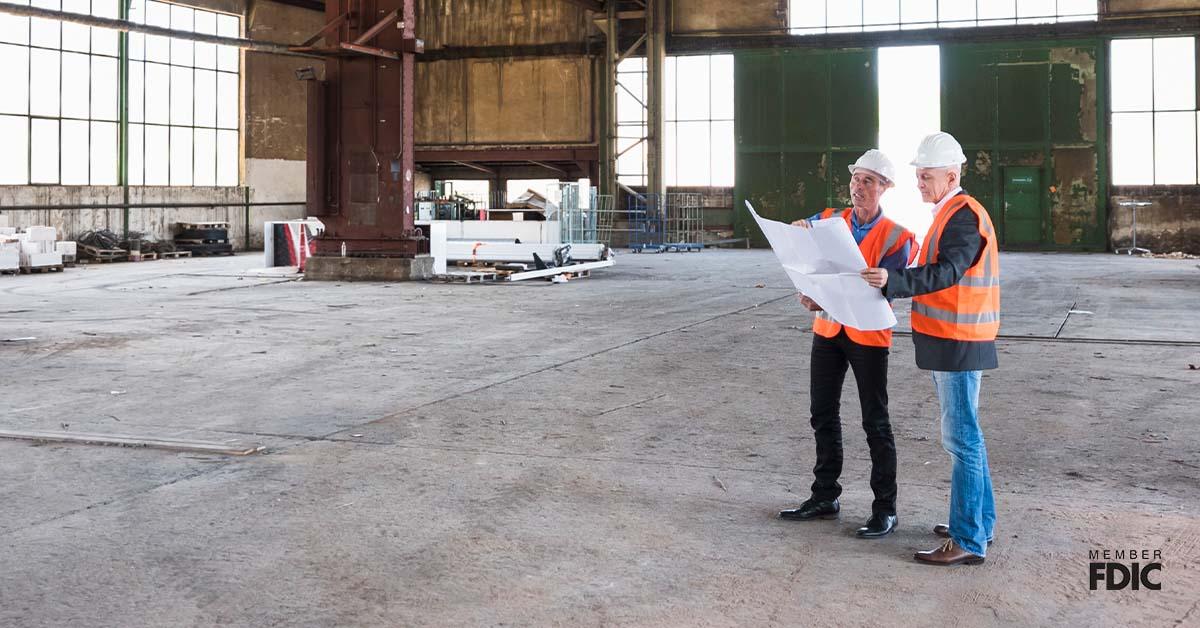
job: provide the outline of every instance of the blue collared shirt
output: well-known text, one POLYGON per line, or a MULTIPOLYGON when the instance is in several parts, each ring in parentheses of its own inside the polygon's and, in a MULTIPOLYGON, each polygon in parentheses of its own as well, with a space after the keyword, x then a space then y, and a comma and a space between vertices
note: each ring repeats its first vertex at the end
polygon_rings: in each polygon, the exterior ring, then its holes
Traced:
MULTIPOLYGON (((902 248, 890 255, 886 255, 880 260, 878 267, 890 270, 896 270, 905 268, 908 262, 911 242, 906 240, 902 248)), ((856 243, 860 244, 883 215, 882 211, 879 211, 875 218, 866 224, 860 225, 856 215, 852 212, 850 221, 851 231, 856 243)), ((822 214, 818 213, 809 218, 810 221, 820 220, 822 214)), ((840 216, 835 215, 834 218, 841 219, 840 216)))

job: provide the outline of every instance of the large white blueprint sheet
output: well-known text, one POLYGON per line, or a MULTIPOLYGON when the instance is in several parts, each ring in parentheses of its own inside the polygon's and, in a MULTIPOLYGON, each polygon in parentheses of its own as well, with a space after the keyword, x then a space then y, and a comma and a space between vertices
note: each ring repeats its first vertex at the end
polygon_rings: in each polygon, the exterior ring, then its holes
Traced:
POLYGON ((809 229, 766 219, 760 217, 747 200, 747 206, 797 290, 814 300, 837 322, 865 331, 889 329, 897 322, 890 306, 879 290, 868 285, 859 274, 867 265, 844 220, 816 220, 809 229))

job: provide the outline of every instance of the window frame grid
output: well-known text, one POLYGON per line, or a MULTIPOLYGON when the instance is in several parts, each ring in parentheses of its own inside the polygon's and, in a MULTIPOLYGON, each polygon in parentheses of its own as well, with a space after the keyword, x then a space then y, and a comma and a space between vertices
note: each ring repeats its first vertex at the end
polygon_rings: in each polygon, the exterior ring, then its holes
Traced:
MULTIPOLYGON (((235 151, 237 174, 233 183, 221 184, 221 133, 235 132, 239 148, 242 138, 242 54, 238 49, 235 71, 220 68, 220 46, 214 48, 214 62, 211 68, 197 67, 194 46, 190 65, 176 64, 170 50, 173 38, 167 38, 167 62, 146 59, 144 41, 140 60, 132 59, 128 42, 130 32, 117 32, 118 41, 115 53, 96 52, 93 33, 98 27, 88 27, 87 52, 64 48, 63 20, 43 20, 53 22, 58 34, 56 48, 34 42, 34 18, 26 17, 24 26, 25 43, 4 42, 0 44, 24 49, 26 53, 27 84, 24 113, 0 113, 4 117, 23 118, 26 136, 24 181, 4 185, 49 186, 99 186, 110 185, 194 187, 197 158, 195 140, 196 130, 213 131, 213 184, 204 187, 236 187, 240 185, 241 150, 235 151), (146 127, 166 128, 167 156, 171 154, 171 128, 187 129, 192 137, 191 184, 171 184, 172 160, 168 159, 166 184, 146 184, 146 127), (32 87, 35 50, 57 53, 57 116, 33 112, 34 91, 32 87), (66 54, 83 55, 87 60, 87 116, 83 117, 65 114, 63 109, 64 61, 66 54), (34 162, 34 121, 54 122, 57 130, 57 160, 55 181, 35 181, 34 162), (115 115, 112 119, 98 118, 94 114, 95 66, 93 59, 97 57, 114 60, 117 64, 114 89, 115 115), (146 67, 149 63, 166 67, 168 81, 165 87, 168 115, 166 124, 146 122, 146 67), (97 123, 114 125, 116 136, 112 183, 96 183, 92 153, 97 123), (172 68, 189 69, 192 76, 192 124, 175 124, 170 121, 171 88, 173 81, 172 68), (197 70, 213 71, 213 125, 196 125, 196 91, 195 75, 197 70), (142 120, 135 122, 129 119, 127 106, 122 110, 119 93, 125 88, 128 100, 138 96, 129 92, 130 74, 121 69, 133 63, 142 64, 142 120), (220 78, 222 74, 236 77, 234 126, 221 126, 220 78), (64 155, 68 149, 77 149, 86 157, 86 183, 64 183, 64 155), (141 183, 129 184, 129 127, 135 124, 141 126, 141 183), (64 122, 83 122, 86 126, 87 140, 85 146, 65 147, 63 135, 64 122)), ((195 27, 195 12, 209 13, 217 17, 226 16, 235 20, 239 38, 244 27, 243 16, 156 0, 143 0, 141 17, 135 23, 145 23, 147 5, 152 1, 170 7, 179 6, 193 11, 193 32, 195 27)), ((88 15, 97 15, 93 0, 88 0, 88 15)), ((130 0, 116 0, 119 13, 121 4, 130 0)))
MULTIPOLYGON (((626 61, 639 61, 639 69, 621 70, 619 63, 616 72, 616 85, 618 90, 625 90, 631 98, 638 101, 639 121, 621 121, 619 106, 617 112, 616 139, 614 166, 615 177, 618 182, 630 185, 645 186, 648 182, 648 157, 645 144, 648 134, 648 124, 645 100, 648 87, 648 70, 644 57, 629 57, 626 61), (621 155, 636 148, 640 144, 641 157, 639 170, 635 172, 620 172, 621 155), (643 96, 639 99, 625 84, 621 77, 636 77, 643 96), (634 142, 623 151, 619 148, 620 140, 634 140, 634 142), (624 136, 622 130, 635 129, 636 135, 624 136)), ((614 104, 619 103, 619 98, 614 98, 614 104)))
MULTIPOLYGON (((50 186, 65 186, 120 185, 120 170, 119 155, 115 156, 116 166, 112 175, 116 178, 113 184, 94 183, 91 153, 93 141, 93 126, 97 123, 114 124, 117 128, 119 142, 121 113, 118 105, 115 119, 101 119, 94 116, 93 98, 94 86, 93 58, 100 57, 115 60, 118 65, 117 81, 115 85, 114 100, 118 100, 120 85, 119 67, 121 60, 119 47, 115 54, 99 53, 94 51, 93 27, 88 27, 88 52, 63 48, 63 20, 53 20, 58 31, 58 47, 52 47, 34 43, 34 17, 25 17, 26 39, 24 43, 0 42, 1 45, 23 48, 27 51, 26 101, 24 113, 0 113, 4 116, 24 118, 26 131, 26 170, 25 183, 15 183, 6 185, 50 186), (34 95, 32 87, 34 50, 58 53, 57 116, 33 113, 33 103, 34 95), (87 117, 68 116, 63 113, 64 59, 65 54, 81 55, 87 58, 88 75, 87 86, 88 112, 87 117), (63 157, 64 151, 62 130, 64 121, 87 123, 87 142, 81 149, 87 156, 86 183, 63 183, 63 157), (34 152, 33 129, 35 120, 57 122, 57 163, 55 182, 34 181, 34 152)), ((93 0, 88 0, 88 15, 96 15, 93 0)), ((58 10, 64 11, 60 1, 58 10)))
MULTIPOLYGON (((1012 0, 1014 12, 1012 17, 979 19, 979 5, 981 0, 974 0, 975 10, 975 18, 964 20, 941 20, 941 3, 956 0, 934 0, 933 20, 906 22, 904 18, 904 0, 897 0, 897 22, 865 23, 865 8, 866 0, 858 0, 859 6, 859 24, 842 25, 834 26, 834 33, 853 32, 888 32, 926 28, 940 29, 947 28, 975 28, 1002 25, 1013 25, 1039 23, 1057 23, 1077 21, 1097 21, 1099 14, 1099 2, 1094 13, 1063 13, 1059 8, 1059 0, 1055 0, 1055 11, 1053 15, 1019 15, 1019 0, 1012 0), (1048 20, 1043 22, 1029 20, 1048 20), (1079 18, 1091 18, 1086 20, 1079 18)), ((824 0, 825 15, 822 26, 795 26, 793 20, 795 0, 789 0, 788 9, 788 33, 797 36, 804 36, 830 34, 829 9, 831 3, 845 4, 856 0, 824 0)))
MULTIPOLYGON (((1115 116, 1131 114, 1148 114, 1150 121, 1150 153, 1147 157, 1150 163, 1150 181, 1141 183, 1113 183, 1114 186, 1122 187, 1143 186, 1179 186, 1200 184, 1200 37, 1193 35, 1173 35, 1158 37, 1138 37, 1116 38, 1109 41, 1109 58, 1111 66, 1112 43, 1118 41, 1149 41, 1152 48, 1149 61, 1150 85, 1150 109, 1132 109, 1109 112, 1109 124, 1111 128, 1115 116), (1162 39, 1186 39, 1192 39, 1194 64, 1193 71, 1196 75, 1194 87, 1194 106, 1190 109, 1158 109, 1156 105, 1155 81, 1156 73, 1154 47, 1154 41, 1162 39), (1192 113, 1195 118, 1193 133, 1196 163, 1193 170, 1193 181, 1189 183, 1158 183, 1157 144, 1157 117, 1158 113, 1192 113)), ((1110 84, 1109 88, 1111 99, 1114 87, 1110 84)), ((1110 145, 1110 154, 1116 147, 1110 145)), ((1115 178, 1111 172, 1110 177, 1115 178)), ((1110 164, 1114 161, 1110 158, 1110 164)))
MULTIPOLYGON (((146 40, 151 35, 143 35, 140 58, 135 60, 130 52, 128 62, 142 64, 141 95, 141 121, 128 120, 128 124, 141 126, 141 170, 140 183, 129 185, 140 187, 166 186, 170 187, 236 187, 240 185, 240 150, 238 160, 239 172, 233 184, 221 185, 220 131, 236 131, 240 146, 242 126, 241 105, 241 91, 242 57, 239 49, 237 63, 238 69, 233 71, 220 69, 219 46, 214 51, 214 64, 212 68, 197 67, 194 46, 190 65, 175 64, 171 43, 174 39, 166 38, 166 61, 152 61, 148 58, 146 40), (172 68, 190 69, 192 76, 192 123, 188 125, 172 123, 170 116, 171 92, 174 79, 172 68), (167 123, 148 122, 146 68, 152 64, 167 68, 167 83, 164 89, 167 102, 167 123), (171 180, 173 160, 169 159, 172 145, 171 132, 173 128, 188 129, 192 135, 191 184, 172 184, 171 180), (147 159, 146 145, 149 127, 166 128, 166 152, 168 159, 166 178, 167 183, 146 183, 147 159), (211 70, 214 74, 214 119, 213 126, 196 125, 196 82, 195 74, 197 70, 211 70), (213 131, 213 184, 206 186, 198 186, 195 182, 196 162, 195 133, 197 129, 213 131), (235 75, 237 88, 236 103, 238 110, 233 128, 220 126, 220 74, 235 75)), ((195 12, 211 13, 215 16, 229 16, 237 21, 238 36, 240 36, 244 25, 242 16, 157 0, 143 0, 139 23, 145 24, 151 2, 168 6, 168 22, 170 7, 179 6, 193 10, 192 33, 195 27, 195 12)), ((137 97, 130 92, 129 98, 137 97)))
MULTIPOLYGON (((730 57, 732 71, 732 54, 706 54, 702 55, 670 55, 667 62, 675 63, 682 57, 702 57, 707 59, 708 88, 706 96, 708 100, 708 113, 706 118, 680 118, 678 114, 679 104, 679 74, 677 70, 672 73, 672 84, 664 84, 664 89, 671 89, 676 95, 672 100, 673 108, 670 112, 664 108, 663 134, 673 133, 671 142, 675 149, 675 156, 665 155, 666 140, 664 136, 664 160, 675 158, 674 180, 664 181, 665 186, 676 187, 733 187, 732 184, 727 186, 715 186, 713 182, 714 164, 712 151, 714 134, 714 122, 734 122, 735 116, 731 110, 729 118, 713 117, 714 90, 713 85, 713 57, 730 57), (678 165, 678 126, 679 122, 704 122, 707 130, 708 167, 707 184, 680 184, 678 165)), ((640 122, 621 122, 618 111, 617 140, 635 140, 635 144, 643 141, 648 131, 648 125, 643 114, 640 122), (622 129, 637 129, 637 135, 622 135, 622 129)), ((643 147, 641 172, 622 172, 617 168, 617 181, 629 185, 645 185, 647 176, 646 152, 643 147)), ((629 77, 638 75, 643 87, 643 98, 647 83, 647 70, 643 67, 635 70, 618 70, 618 89, 629 89, 622 85, 621 75, 629 77)), ((729 87, 732 91, 735 85, 731 82, 729 87)), ((736 150, 731 158, 736 159, 736 150)), ((664 178, 667 171, 664 166, 664 178)))
MULTIPOLYGON (((729 118, 713 118, 714 86, 713 58, 718 57, 729 57, 732 64, 732 54, 709 54, 705 55, 676 55, 671 57, 677 65, 677 60, 684 57, 704 57, 707 61, 708 87, 707 91, 708 113, 707 118, 681 118, 678 113, 679 105, 679 79, 678 64, 673 74, 674 84, 669 87, 674 90, 676 96, 673 100, 674 110, 670 112, 664 111, 664 132, 673 125, 674 132, 673 143, 676 149, 675 181, 665 181, 665 185, 676 187, 734 187, 713 185, 714 173, 713 146, 715 122, 735 122, 732 111, 729 118), (708 169, 707 184, 679 184, 680 172, 678 167, 679 141, 679 122, 705 122, 707 133, 708 159, 708 169)), ((735 89, 732 81, 729 89, 735 89)), ((736 158, 736 149, 731 157, 736 158)))

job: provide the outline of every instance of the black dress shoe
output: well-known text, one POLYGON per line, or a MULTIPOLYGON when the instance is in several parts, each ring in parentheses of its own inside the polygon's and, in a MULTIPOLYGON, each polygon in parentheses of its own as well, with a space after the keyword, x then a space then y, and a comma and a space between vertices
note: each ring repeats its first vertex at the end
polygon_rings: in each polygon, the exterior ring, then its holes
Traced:
MULTIPOLYGON (((949 530, 949 526, 946 524, 936 524, 933 529, 934 534, 942 538, 950 538, 949 530)), ((988 539, 987 543, 989 546, 993 544, 994 539, 988 539)))
POLYGON ((801 504, 800 508, 780 511, 779 515, 781 519, 801 521, 816 519, 836 519, 840 510, 840 502, 836 499, 829 501, 822 501, 810 498, 801 504))
POLYGON ((898 520, 896 515, 875 513, 864 525, 855 532, 857 536, 865 538, 879 538, 891 533, 897 526, 898 520))

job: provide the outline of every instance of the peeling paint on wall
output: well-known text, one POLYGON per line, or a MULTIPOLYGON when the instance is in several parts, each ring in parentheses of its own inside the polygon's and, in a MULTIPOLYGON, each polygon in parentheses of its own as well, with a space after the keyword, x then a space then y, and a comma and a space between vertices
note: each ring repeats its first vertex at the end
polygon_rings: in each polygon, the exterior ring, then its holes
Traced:
POLYGON ((592 89, 592 62, 584 57, 555 57, 536 59, 479 59, 446 61, 418 64, 415 126, 417 145, 491 145, 505 143, 552 143, 573 144, 593 142, 592 89))
POLYGON ((992 161, 991 156, 989 151, 981 150, 976 152, 976 159, 974 163, 975 175, 981 177, 987 177, 991 175, 992 161))
POLYGON ((1079 108, 1075 115, 1078 125, 1078 135, 1085 141, 1094 142, 1097 138, 1097 76, 1095 55, 1093 49, 1079 48, 1051 48, 1050 53, 1050 60, 1052 64, 1069 66, 1071 73, 1071 79, 1078 84, 1079 97, 1078 102, 1079 108))
POLYGON ((787 22, 786 4, 780 0, 741 0, 737 2, 726 0, 675 0, 671 5, 670 28, 672 33, 704 33, 708 32, 735 33, 739 31, 756 32, 786 32, 787 22))
POLYGON ((1052 151, 1054 180, 1049 196, 1051 229, 1054 244, 1066 245, 1091 239, 1092 233, 1099 227, 1096 212, 1097 184, 1096 177, 1097 159, 1095 151, 1091 149, 1063 148, 1052 151))
POLYGON ((561 0, 417 0, 417 36, 424 39, 427 51, 452 46, 503 46, 576 42, 585 41, 594 27, 590 23, 591 13, 580 7, 561 0))
POLYGON ((1200 196, 1200 186, 1181 186, 1159 187, 1125 186, 1113 188, 1110 204, 1112 213, 1111 222, 1108 226, 1113 247, 1131 246, 1132 209, 1121 205, 1120 201, 1149 201, 1151 205, 1137 209, 1137 245, 1157 253, 1181 251, 1192 254, 1200 254, 1200 196))

